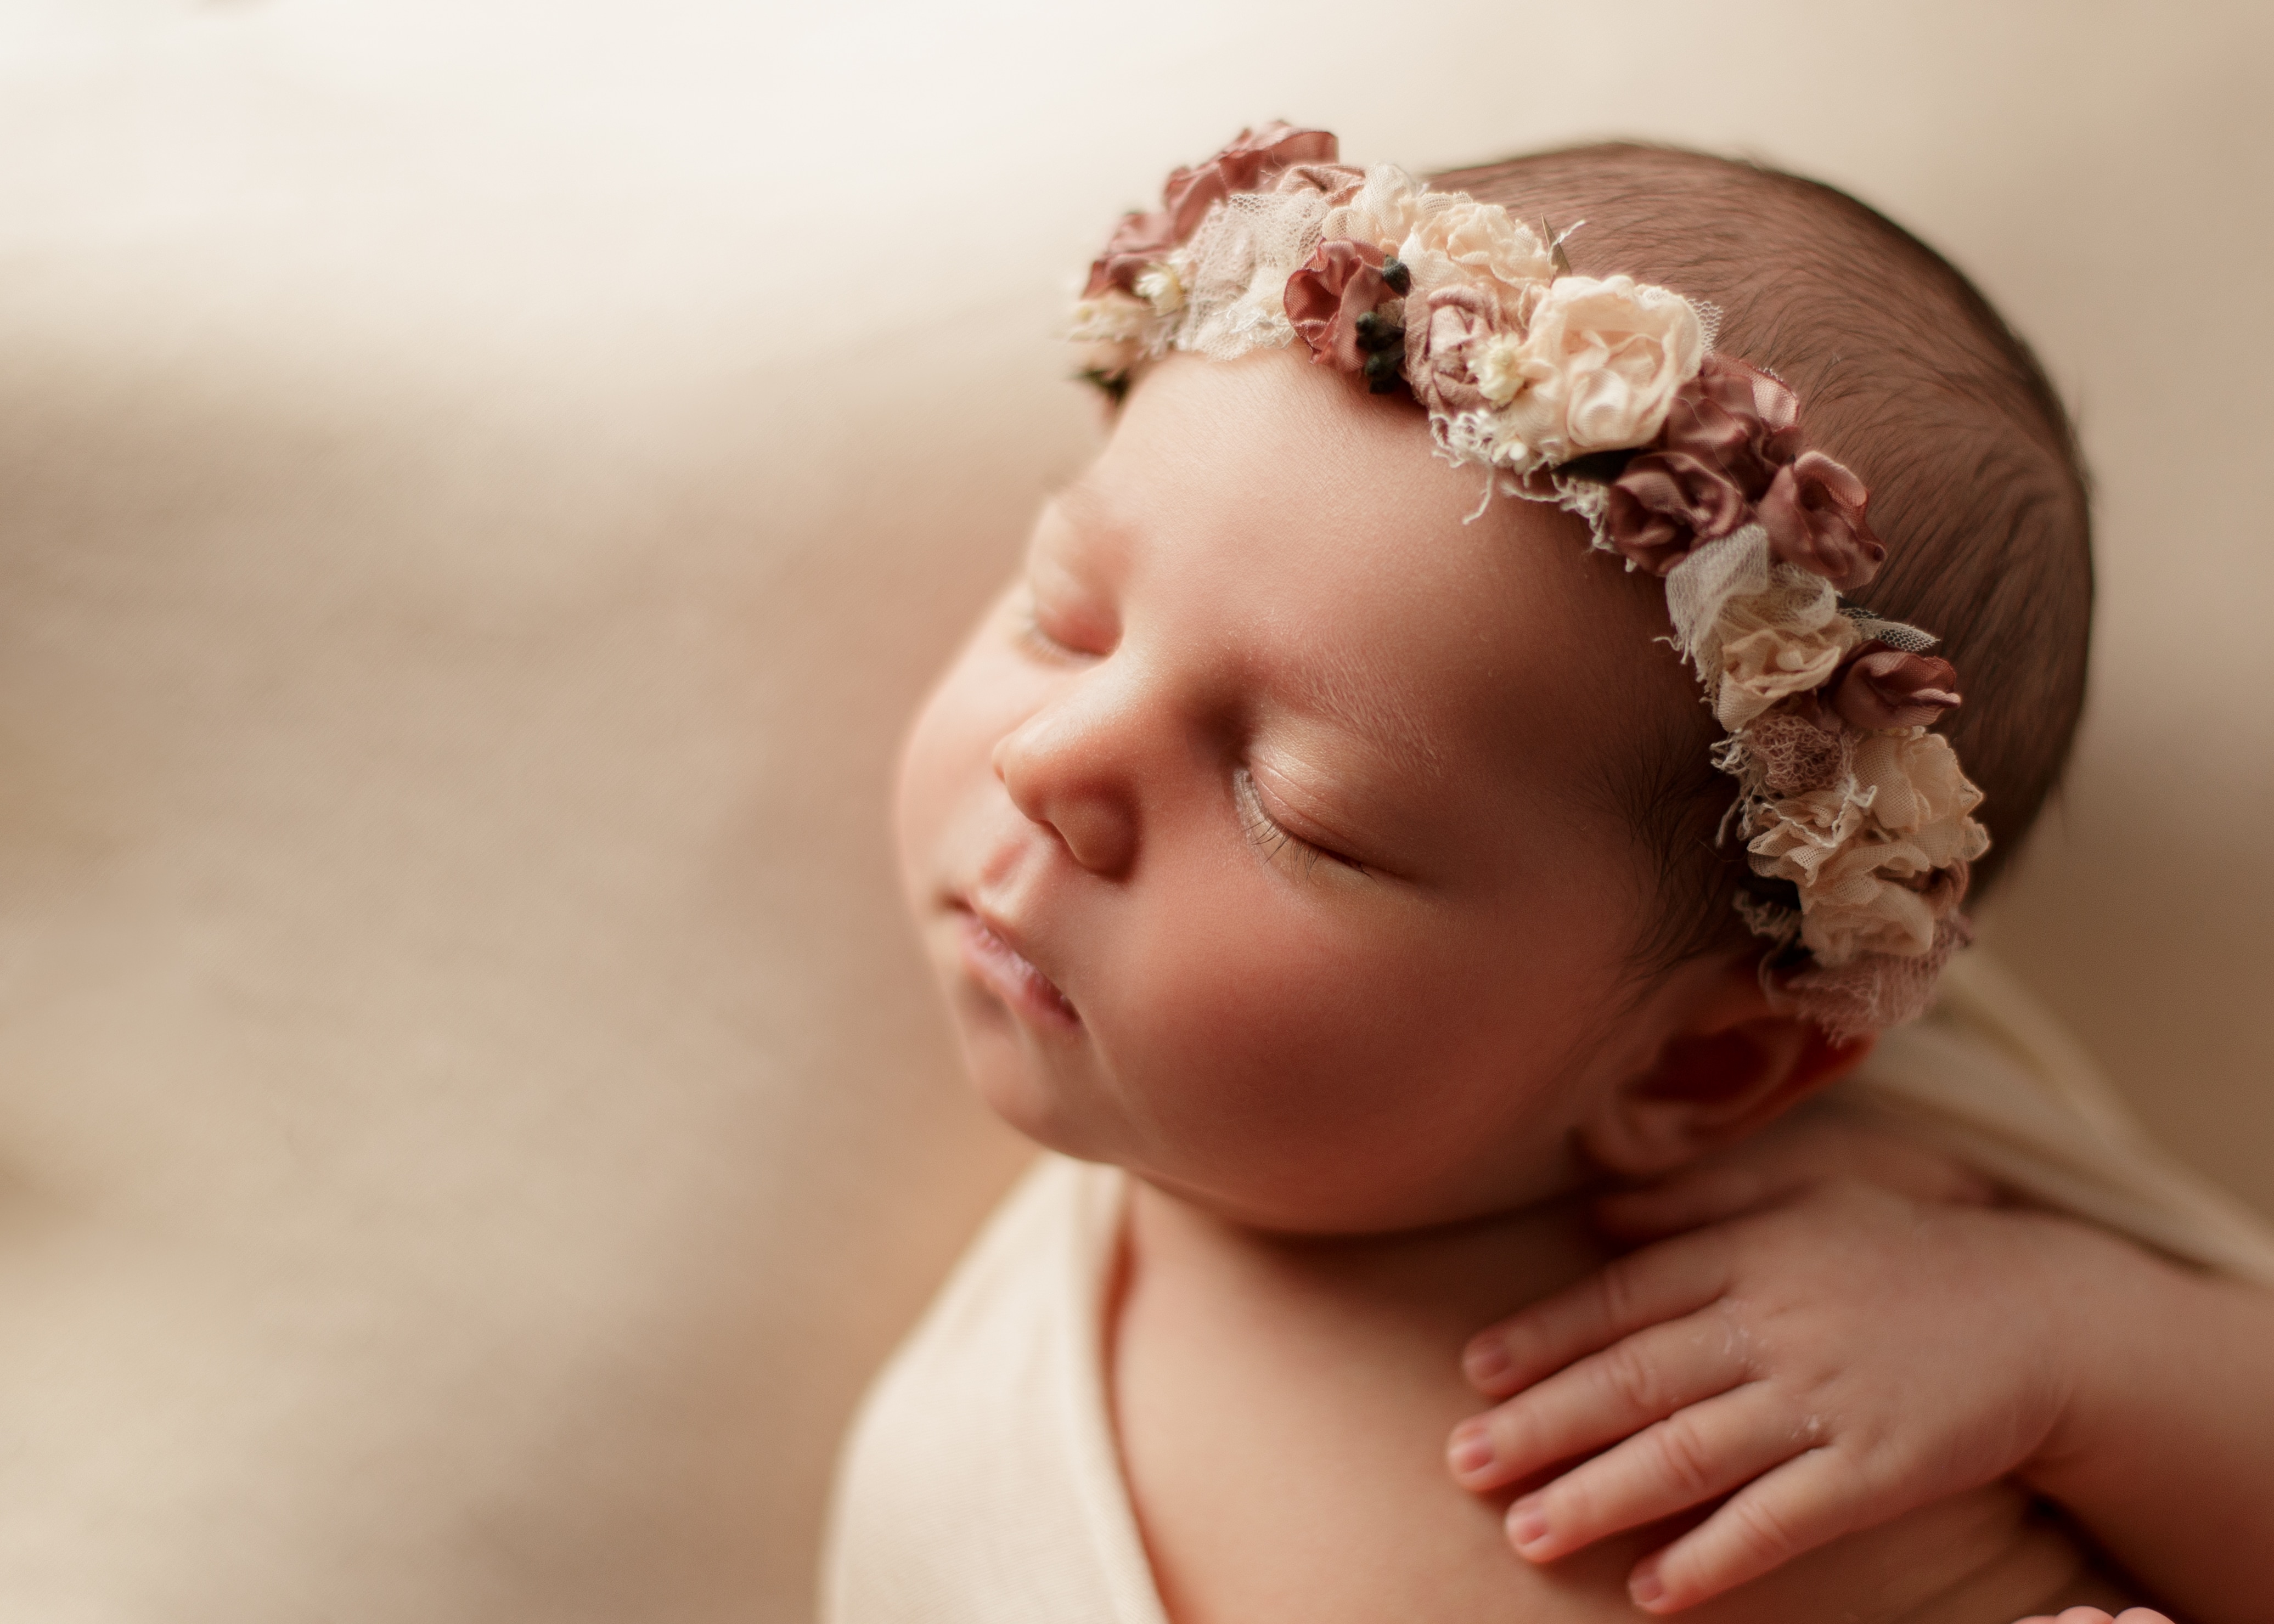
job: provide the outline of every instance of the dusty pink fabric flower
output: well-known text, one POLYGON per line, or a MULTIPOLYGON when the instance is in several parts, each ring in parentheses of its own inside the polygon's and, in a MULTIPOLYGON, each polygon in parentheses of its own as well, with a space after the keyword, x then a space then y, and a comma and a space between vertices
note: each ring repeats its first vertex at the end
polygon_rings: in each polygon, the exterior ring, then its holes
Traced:
POLYGON ((1698 545, 1721 538, 1753 518, 1764 525, 1775 557, 1823 576, 1841 590, 1855 590, 1873 578, 1886 552, 1865 522, 1868 492, 1854 473, 1822 453, 1803 450, 1795 395, 1773 376, 1728 357, 1707 356, 1697 377, 1677 392, 1657 444, 1630 461, 1607 496, 1607 530, 1615 547, 1638 564, 1663 575, 1698 545))
POLYGON ((1288 276, 1284 296, 1285 312, 1298 335, 1310 350, 1314 362, 1353 373, 1365 368, 1368 356, 1386 348, 1397 322, 1372 328, 1373 344, 1362 343, 1359 318, 1379 312, 1397 298, 1382 274, 1382 250, 1369 243, 1339 240, 1322 243, 1305 266, 1288 276))
POLYGON ((1632 458, 1607 492, 1606 530, 1619 552, 1639 567, 1660 576, 1668 575, 1698 546, 1733 532, 1743 523, 1749 508, 1742 490, 1715 465, 1685 451, 1651 451, 1632 458))
POLYGON ((1669 412, 1665 445, 1689 451, 1717 464, 1754 500, 1766 489, 1777 466, 1792 460, 1802 449, 1796 395, 1775 376, 1732 357, 1716 354, 1706 359, 1695 381, 1669 412))
POLYGON ((1279 172, 1268 190, 1278 193, 1318 192, 1325 197, 1329 207, 1346 202, 1356 194, 1365 179, 1364 170, 1334 162, 1296 163, 1279 172))
POLYGON ((1900 651, 1875 639, 1859 645, 1844 662, 1825 689, 1826 703, 1847 725, 1865 732, 1929 726, 1962 702, 1954 665, 1941 658, 1900 651))
POLYGON ((1429 411, 1451 416, 1485 407, 1488 401, 1473 376, 1472 360, 1476 349, 1502 331, 1502 303, 1488 285, 1463 282, 1435 290, 1420 311, 1409 310, 1405 337, 1405 376, 1416 399, 1429 411))
POLYGON ((1861 480, 1846 467, 1821 453, 1808 450, 1778 470, 1768 490, 1758 500, 1757 513, 1777 557, 1825 577, 1842 591, 1858 590, 1873 579, 1886 553, 1884 546, 1870 530, 1866 518, 1868 492, 1861 480))
POLYGON ((1235 192, 1262 190, 1266 183, 1295 166, 1334 164, 1339 152, 1336 136, 1324 131, 1299 130, 1279 120, 1257 131, 1244 130, 1231 144, 1199 166, 1172 170, 1163 189, 1162 208, 1149 213, 1129 213, 1118 225, 1100 258, 1093 263, 1084 297, 1094 298, 1113 286, 1130 290, 1138 274, 1189 237, 1214 204, 1235 192))
POLYGON ((1637 564, 1663 576, 1698 546, 1732 532, 1750 518, 1753 503, 1770 488, 1780 460, 1798 453, 1797 408, 1792 391, 1765 372, 1719 354, 1708 354, 1696 376, 1676 392, 1657 444, 1630 460, 1607 495, 1607 530, 1615 547, 1637 564))

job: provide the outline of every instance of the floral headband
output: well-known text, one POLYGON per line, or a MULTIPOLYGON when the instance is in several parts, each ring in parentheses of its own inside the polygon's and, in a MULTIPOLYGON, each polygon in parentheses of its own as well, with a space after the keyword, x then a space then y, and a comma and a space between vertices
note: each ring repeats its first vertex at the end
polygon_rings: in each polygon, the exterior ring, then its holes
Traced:
POLYGON ((1959 908, 1988 834, 1969 815, 1983 798, 1931 725, 1962 701, 1952 665, 1927 653, 1938 639, 1841 600, 1873 580, 1886 551, 1867 523, 1867 489, 1848 468, 1806 446, 1793 392, 1772 374, 1712 350, 1720 312, 1660 286, 1573 274, 1560 236, 1459 193, 1434 192, 1396 168, 1341 166, 1334 136, 1275 123, 1169 178, 1160 210, 1126 216, 1093 267, 1073 325, 1088 376, 1118 400, 1139 364, 1178 350, 1224 359, 1300 342, 1316 363, 1359 376, 1377 394, 1405 387, 1425 410, 1442 455, 1487 469, 1487 490, 1559 505, 1588 523, 1595 545, 1664 579, 1675 646, 1695 668, 1725 736, 1713 758, 1740 786, 1724 830, 1744 840, 1750 871, 1736 905, 1751 930, 1773 943, 1761 968, 1773 1000, 1846 1042, 1923 1013, 1946 959, 1972 935, 1959 908))

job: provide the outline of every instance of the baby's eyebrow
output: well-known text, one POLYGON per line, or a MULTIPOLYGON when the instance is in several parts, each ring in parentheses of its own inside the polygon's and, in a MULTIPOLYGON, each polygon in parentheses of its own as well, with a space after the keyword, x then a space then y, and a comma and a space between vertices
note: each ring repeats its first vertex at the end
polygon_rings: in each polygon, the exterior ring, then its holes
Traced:
POLYGON ((1379 674, 1346 653, 1329 653, 1298 667, 1292 676, 1293 698, 1359 738, 1400 770, 1434 778, 1442 771, 1444 756, 1429 733, 1415 723, 1409 710, 1387 692, 1379 674))

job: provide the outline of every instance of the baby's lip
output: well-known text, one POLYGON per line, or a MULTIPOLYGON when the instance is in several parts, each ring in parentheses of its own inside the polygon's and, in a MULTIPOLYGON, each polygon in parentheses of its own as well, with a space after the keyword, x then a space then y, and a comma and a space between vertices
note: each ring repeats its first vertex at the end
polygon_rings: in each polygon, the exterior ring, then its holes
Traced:
POLYGON ((983 913, 968 899, 957 898, 951 905, 957 928, 959 953, 968 972, 1015 1012, 1034 1025, 1060 1029, 1080 1026, 1081 1018, 1063 992, 1022 952, 1014 930, 999 920, 983 913))

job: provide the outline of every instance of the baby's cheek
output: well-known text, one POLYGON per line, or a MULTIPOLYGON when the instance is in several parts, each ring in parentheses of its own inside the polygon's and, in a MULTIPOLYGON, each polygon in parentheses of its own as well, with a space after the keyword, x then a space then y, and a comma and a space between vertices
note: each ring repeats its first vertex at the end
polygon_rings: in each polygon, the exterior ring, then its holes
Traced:
POLYGON ((1237 1199, 1331 1221, 1321 1202, 1362 1207, 1422 1177, 1450 1125, 1472 1119, 1479 1087, 1504 1091, 1516 1081, 1480 1056, 1472 975, 1449 945, 1393 930, 1353 931, 1330 911, 1288 906, 1286 898, 1226 876, 1177 912, 1125 936, 1123 1019, 1101 1032, 1153 1171, 1237 1199))
POLYGON ((1348 908, 1293 887, 1276 870, 1243 860, 1157 893, 1118 935, 1115 1002, 1136 1019, 1105 1031, 1142 1162, 1183 1187, 1296 1227, 1380 1227, 1449 1221, 1547 1191, 1567 1175, 1568 1128, 1608 1023, 1615 1024, 1624 939, 1599 906, 1592 914, 1553 884, 1478 895, 1403 893, 1348 908))

